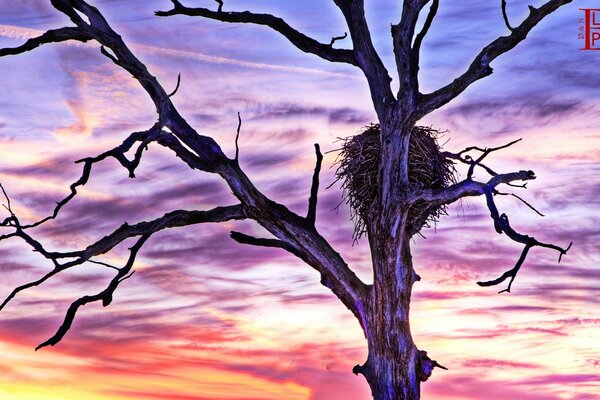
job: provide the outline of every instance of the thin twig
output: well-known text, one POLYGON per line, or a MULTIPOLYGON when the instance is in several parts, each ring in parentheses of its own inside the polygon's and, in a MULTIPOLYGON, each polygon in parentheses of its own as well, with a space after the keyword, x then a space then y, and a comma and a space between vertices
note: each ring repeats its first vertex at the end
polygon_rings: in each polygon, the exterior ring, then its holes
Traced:
POLYGON ((331 37, 333 38, 331 40, 329 45, 331 48, 336 41, 345 39, 347 36, 347 32, 344 32, 344 35, 335 37, 331 37))
POLYGON ((181 73, 178 73, 177 81, 175 89, 168 95, 169 98, 175 95, 177 92, 180 86, 181 78, 181 73))
POLYGON ((235 141, 235 147, 236 151, 235 152, 235 156, 234 160, 237 162, 239 162, 239 146, 238 144, 240 133, 242 122, 240 112, 237 113, 238 117, 238 123, 236 136, 235 141))
POLYGON ((506 9, 506 4, 507 6, 506 0, 502 0, 501 5, 502 13, 505 24, 507 27, 511 32, 514 31, 514 28, 510 25, 507 14, 506 9))

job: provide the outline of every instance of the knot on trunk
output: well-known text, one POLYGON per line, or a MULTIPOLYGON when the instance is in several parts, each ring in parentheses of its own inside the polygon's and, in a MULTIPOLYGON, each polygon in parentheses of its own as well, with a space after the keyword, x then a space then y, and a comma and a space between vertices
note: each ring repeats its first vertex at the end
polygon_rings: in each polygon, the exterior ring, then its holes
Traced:
POLYGON ((352 369, 352 373, 356 375, 360 374, 365 375, 364 370, 364 364, 363 366, 356 364, 352 369))
POLYGON ((442 369, 447 370, 447 368, 443 366, 436 361, 431 359, 427 356, 427 352, 420 350, 419 355, 420 367, 418 371, 419 379, 422 382, 426 382, 431 375, 434 368, 437 367, 442 369))

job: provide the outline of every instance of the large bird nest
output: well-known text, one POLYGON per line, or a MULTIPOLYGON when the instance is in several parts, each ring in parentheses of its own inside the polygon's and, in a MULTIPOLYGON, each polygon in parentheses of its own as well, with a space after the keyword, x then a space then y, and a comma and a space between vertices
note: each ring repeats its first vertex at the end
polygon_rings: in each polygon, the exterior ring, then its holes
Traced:
MULTIPOLYGON (((369 217, 369 212, 377 200, 379 188, 377 182, 381 144, 380 135, 380 129, 378 124, 372 124, 364 127, 359 134, 341 140, 342 144, 337 162, 336 180, 342 183, 344 201, 350 206, 352 219, 355 224, 354 238, 358 240, 366 231, 366 222, 369 217)), ((457 181, 453 162, 443 156, 438 140, 442 132, 431 128, 415 126, 412 131, 409 144, 409 184, 411 188, 428 189, 442 189, 457 181)), ((408 221, 413 234, 419 232, 423 226, 429 226, 436 223, 441 215, 445 213, 445 206, 433 205, 421 202, 413 205, 409 211, 408 221)))

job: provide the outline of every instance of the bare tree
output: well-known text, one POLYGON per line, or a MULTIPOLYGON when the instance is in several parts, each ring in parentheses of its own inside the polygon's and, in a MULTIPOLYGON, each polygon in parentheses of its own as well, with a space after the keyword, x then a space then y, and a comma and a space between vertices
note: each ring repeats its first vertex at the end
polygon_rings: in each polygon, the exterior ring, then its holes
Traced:
POLYGON ((247 23, 267 26, 285 37, 297 48, 332 62, 349 64, 361 69, 368 84, 378 123, 375 198, 363 220, 372 256, 373 284, 364 284, 315 227, 321 157, 319 146, 315 146, 317 159, 306 215, 299 215, 261 193, 239 166, 237 150, 235 158, 228 158, 212 138, 198 133, 177 110, 170 99, 178 90, 168 93, 113 29, 98 9, 83 0, 50 0, 54 8, 68 17, 74 25, 50 30, 18 47, 0 49, 0 56, 21 54, 44 44, 67 41, 96 42, 102 54, 134 77, 153 101, 158 120, 145 131, 131 133, 121 144, 97 156, 82 159, 83 174, 70 188, 72 192, 57 204, 52 215, 35 222, 23 223, 14 212, 4 191, 9 216, 0 224, 7 231, 0 239, 20 238, 52 263, 54 269, 38 279, 15 288, 1 305, 0 309, 23 290, 39 285, 66 270, 94 261, 116 271, 107 288, 98 293, 81 297, 72 303, 55 335, 39 345, 36 349, 57 344, 68 331, 80 307, 94 301, 108 306, 118 285, 132 275, 136 257, 149 237, 160 230, 210 222, 247 219, 255 221, 272 234, 274 238, 257 238, 238 232, 230 232, 234 240, 248 245, 280 248, 298 257, 320 274, 321 280, 357 318, 368 342, 368 359, 352 371, 365 376, 376 400, 419 399, 420 383, 427 380, 435 367, 444 368, 415 345, 409 327, 409 309, 412 285, 420 279, 413 267, 409 240, 422 229, 431 214, 414 213, 415 209, 435 210, 468 196, 484 196, 496 231, 523 245, 523 251, 515 266, 496 279, 478 283, 482 286, 498 285, 508 280, 508 286, 501 292, 508 292, 529 251, 534 247, 546 247, 563 255, 569 250, 514 231, 506 214, 500 213, 494 201, 501 185, 522 187, 536 176, 532 171, 498 173, 483 163, 488 155, 514 144, 493 148, 470 147, 457 153, 442 152, 443 159, 467 165, 466 179, 442 187, 425 187, 411 182, 411 139, 425 134, 415 126, 420 119, 451 101, 476 81, 492 74, 491 62, 516 47, 541 20, 572 0, 550 0, 538 7, 529 6, 528 16, 515 27, 509 24, 503 0, 500 7, 509 32, 486 45, 475 57, 465 71, 450 83, 430 93, 422 93, 419 88, 419 61, 421 46, 436 15, 440 0, 404 0, 400 20, 390 28, 400 90, 394 94, 390 83, 392 79, 374 47, 365 17, 364 0, 333 0, 347 22, 352 48, 342 49, 333 46, 341 37, 334 37, 330 43, 321 43, 295 29, 281 18, 268 14, 225 11, 220 0, 216 10, 188 7, 177 0, 172 0, 172 10, 155 12, 160 17, 179 15, 207 18, 230 23, 247 23), (87 183, 94 165, 108 158, 115 158, 133 177, 147 147, 152 143, 168 148, 192 169, 220 175, 240 203, 207 210, 175 210, 156 219, 118 227, 111 233, 83 249, 66 252, 51 251, 30 235, 30 229, 51 221, 77 194, 77 190, 87 183), (117 267, 95 260, 128 238, 137 238, 125 265, 117 267), (486 182, 473 180, 474 169, 481 169, 491 176, 486 182), (431 4, 422 24, 417 23, 427 4, 431 4))

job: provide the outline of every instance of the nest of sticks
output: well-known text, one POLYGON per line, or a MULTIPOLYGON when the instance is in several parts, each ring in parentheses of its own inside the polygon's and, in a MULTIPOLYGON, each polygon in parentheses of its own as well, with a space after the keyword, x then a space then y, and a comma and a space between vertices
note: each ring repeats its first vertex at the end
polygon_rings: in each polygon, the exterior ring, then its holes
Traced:
MULTIPOLYGON (((359 134, 341 140, 342 144, 337 162, 338 166, 335 174, 336 180, 342 182, 343 200, 350 206, 352 219, 355 225, 354 237, 358 240, 366 231, 366 221, 369 217, 369 211, 377 200, 378 194, 377 176, 381 145, 380 136, 380 129, 378 124, 371 124, 363 128, 359 134)), ((409 186, 414 189, 442 189, 456 182, 456 171, 453 162, 443 155, 438 140, 442 132, 428 127, 415 126, 411 134, 409 145, 409 186)), ((417 233, 423 227, 436 223, 441 215, 445 214, 445 206, 432 205, 424 202, 414 204, 409 211, 409 223, 413 233, 417 233)))

